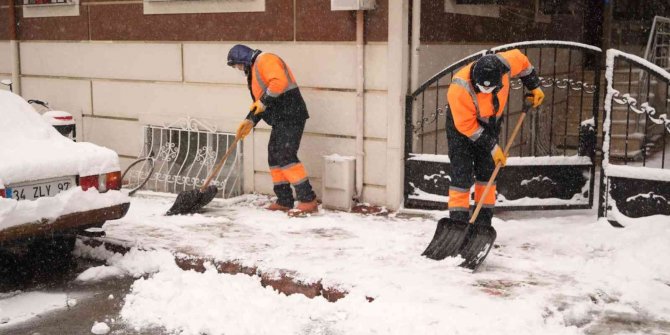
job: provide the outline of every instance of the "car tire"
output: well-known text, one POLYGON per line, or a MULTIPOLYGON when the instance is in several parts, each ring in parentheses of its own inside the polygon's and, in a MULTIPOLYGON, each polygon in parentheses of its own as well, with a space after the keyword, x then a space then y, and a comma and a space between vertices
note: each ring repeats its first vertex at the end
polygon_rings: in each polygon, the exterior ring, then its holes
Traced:
POLYGON ((40 271, 58 270, 73 264, 72 252, 75 246, 76 236, 72 235, 59 235, 46 238, 41 238, 34 240, 30 247, 28 259, 37 270, 40 271))
POLYGON ((20 275, 23 271, 21 271, 19 257, 18 255, 11 251, 6 249, 0 248, 0 291, 4 291, 6 288, 11 287, 11 284, 19 279, 20 275))

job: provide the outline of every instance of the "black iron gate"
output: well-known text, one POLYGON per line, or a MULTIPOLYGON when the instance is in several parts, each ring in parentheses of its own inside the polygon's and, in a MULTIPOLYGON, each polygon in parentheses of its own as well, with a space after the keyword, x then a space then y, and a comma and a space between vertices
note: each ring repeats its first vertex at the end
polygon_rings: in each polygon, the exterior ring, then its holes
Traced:
MULTIPOLYGON (((448 157, 445 130, 446 117, 445 113, 446 93, 456 71, 485 54, 505 51, 517 48, 528 56, 541 78, 541 85, 546 95, 543 110, 530 115, 512 147, 507 167, 501 171, 497 181, 498 197, 497 207, 513 209, 538 209, 591 208, 593 201, 595 166, 596 133, 598 121, 601 57, 602 52, 599 48, 579 43, 538 41, 505 45, 474 54, 445 68, 420 86, 416 91, 406 97, 405 166, 404 204, 406 208, 447 209, 450 165, 448 157)), ((512 79, 510 83, 511 88, 505 113, 499 142, 503 146, 520 113, 525 89, 519 79, 512 79)))
POLYGON ((670 116, 670 73, 662 66, 670 64, 670 45, 663 54, 666 63, 653 64, 639 57, 614 50, 607 50, 607 72, 608 84, 605 102, 604 139, 603 148, 604 156, 602 166, 599 217, 605 216, 613 223, 632 218, 655 215, 670 215, 670 116))

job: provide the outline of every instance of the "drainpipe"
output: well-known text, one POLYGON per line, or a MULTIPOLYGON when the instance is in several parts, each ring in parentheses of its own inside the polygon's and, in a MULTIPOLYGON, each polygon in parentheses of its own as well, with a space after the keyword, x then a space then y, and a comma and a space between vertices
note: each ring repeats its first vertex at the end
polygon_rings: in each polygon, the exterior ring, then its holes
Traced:
POLYGON ((364 160, 365 155, 364 146, 364 131, 365 91, 365 53, 364 26, 365 10, 356 10, 356 34, 357 56, 357 68, 356 105, 356 194, 356 201, 361 202, 363 198, 364 160))
POLYGON ((9 6, 9 28, 10 48, 12 64, 12 75, 13 89, 14 93, 19 95, 21 94, 20 75, 19 45, 17 36, 16 23, 16 12, 15 7, 14 0, 8 0, 9 6))
POLYGON ((420 50, 420 38, 421 16, 421 0, 413 0, 412 5, 412 17, 411 22, 412 26, 411 47, 411 64, 410 85, 412 93, 418 88, 419 84, 419 72, 420 50))

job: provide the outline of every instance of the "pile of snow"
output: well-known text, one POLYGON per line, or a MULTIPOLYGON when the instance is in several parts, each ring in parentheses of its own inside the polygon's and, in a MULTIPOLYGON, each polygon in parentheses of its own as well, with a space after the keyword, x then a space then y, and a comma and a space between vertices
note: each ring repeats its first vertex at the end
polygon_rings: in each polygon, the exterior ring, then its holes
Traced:
MULTIPOLYGON (((506 166, 543 166, 566 165, 592 165, 590 158, 586 156, 571 155, 573 156, 544 156, 522 157, 509 157, 507 160, 506 166)), ((409 160, 427 162, 446 163, 450 163, 449 155, 427 154, 410 154, 409 160)))
POLYGON ((101 174, 120 170, 117 154, 112 150, 89 143, 77 143, 70 140, 60 134, 39 115, 23 98, 8 91, 0 91, 0 128, 2 132, 0 139, 0 168, 0 173, 5 185, 11 185, 15 183, 71 175, 79 175, 84 176, 101 174))
POLYGON ((78 245, 79 252, 96 254, 127 274, 151 271, 154 275, 136 280, 121 312, 124 320, 136 327, 164 327, 169 331, 185 334, 309 333, 358 334, 380 333, 387 334, 457 333, 474 334, 580 334, 587 332, 614 333, 635 332, 640 329, 663 329, 670 319, 670 268, 662 255, 670 253, 670 225, 657 218, 631 220, 625 229, 612 228, 605 220, 597 221, 594 212, 579 211, 580 215, 556 216, 555 212, 508 213, 493 221, 498 233, 497 244, 478 273, 473 274, 458 266, 459 258, 437 262, 419 256, 435 232, 435 219, 419 217, 368 217, 348 213, 323 211, 317 216, 292 220, 283 213, 269 212, 259 207, 268 204, 268 198, 246 195, 217 208, 210 206, 207 214, 166 217, 159 215, 172 205, 173 199, 135 198, 128 216, 104 225, 108 238, 147 249, 169 250, 221 261, 231 260, 257 268, 266 273, 279 269, 292 270, 295 276, 307 282, 321 281, 327 287, 341 287, 350 293, 333 304, 322 298, 308 299, 300 295, 285 296, 260 285, 255 276, 217 274, 210 266, 205 273, 178 270, 169 256, 136 251, 124 256, 78 245), (633 326, 623 326, 615 320, 634 320, 633 326))
POLYGON ((351 156, 344 156, 337 154, 330 154, 332 155, 328 155, 324 156, 324 159, 328 160, 326 161, 337 162, 342 162, 346 161, 355 160, 355 157, 351 156))
POLYGON ((127 195, 119 191, 110 190, 104 193, 100 193, 95 189, 90 189, 84 192, 80 187, 76 187, 60 193, 53 197, 44 197, 31 201, 17 201, 13 199, 0 198, 0 230, 13 226, 34 222, 42 219, 53 220, 63 215, 73 213, 97 209, 116 205, 129 202, 130 201, 127 195))
POLYGON ((113 277, 121 277, 128 276, 139 277, 146 274, 150 274, 162 271, 174 270, 178 268, 174 261, 174 257, 169 251, 163 250, 155 250, 147 251, 134 248, 124 255, 119 254, 108 251, 102 245, 96 248, 85 247, 80 241, 77 241, 77 246, 74 253, 75 256, 101 260, 105 260, 107 265, 92 267, 86 270, 79 275, 76 280, 83 282, 92 282, 101 281, 113 277))
POLYGON ((107 334, 111 331, 110 327, 104 322, 99 322, 95 321, 93 326, 91 330, 91 333, 98 335, 102 335, 107 334))

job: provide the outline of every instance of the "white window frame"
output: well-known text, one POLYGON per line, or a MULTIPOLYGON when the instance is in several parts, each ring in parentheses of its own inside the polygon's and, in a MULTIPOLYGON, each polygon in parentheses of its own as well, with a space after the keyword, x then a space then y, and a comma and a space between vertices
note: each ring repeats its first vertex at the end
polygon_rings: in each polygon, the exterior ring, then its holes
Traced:
POLYGON ((24 0, 23 9, 23 17, 28 18, 51 17, 80 16, 80 0, 68 0, 64 3, 31 4, 26 4, 27 0, 24 0))
POLYGON ((457 0, 445 0, 445 13, 461 14, 473 16, 477 16, 499 18, 500 16, 500 5, 478 4, 457 4, 457 0))
POLYGON ((162 14, 180 14, 203 13, 249 12, 265 12, 265 0, 143 0, 143 12, 145 15, 162 14))

